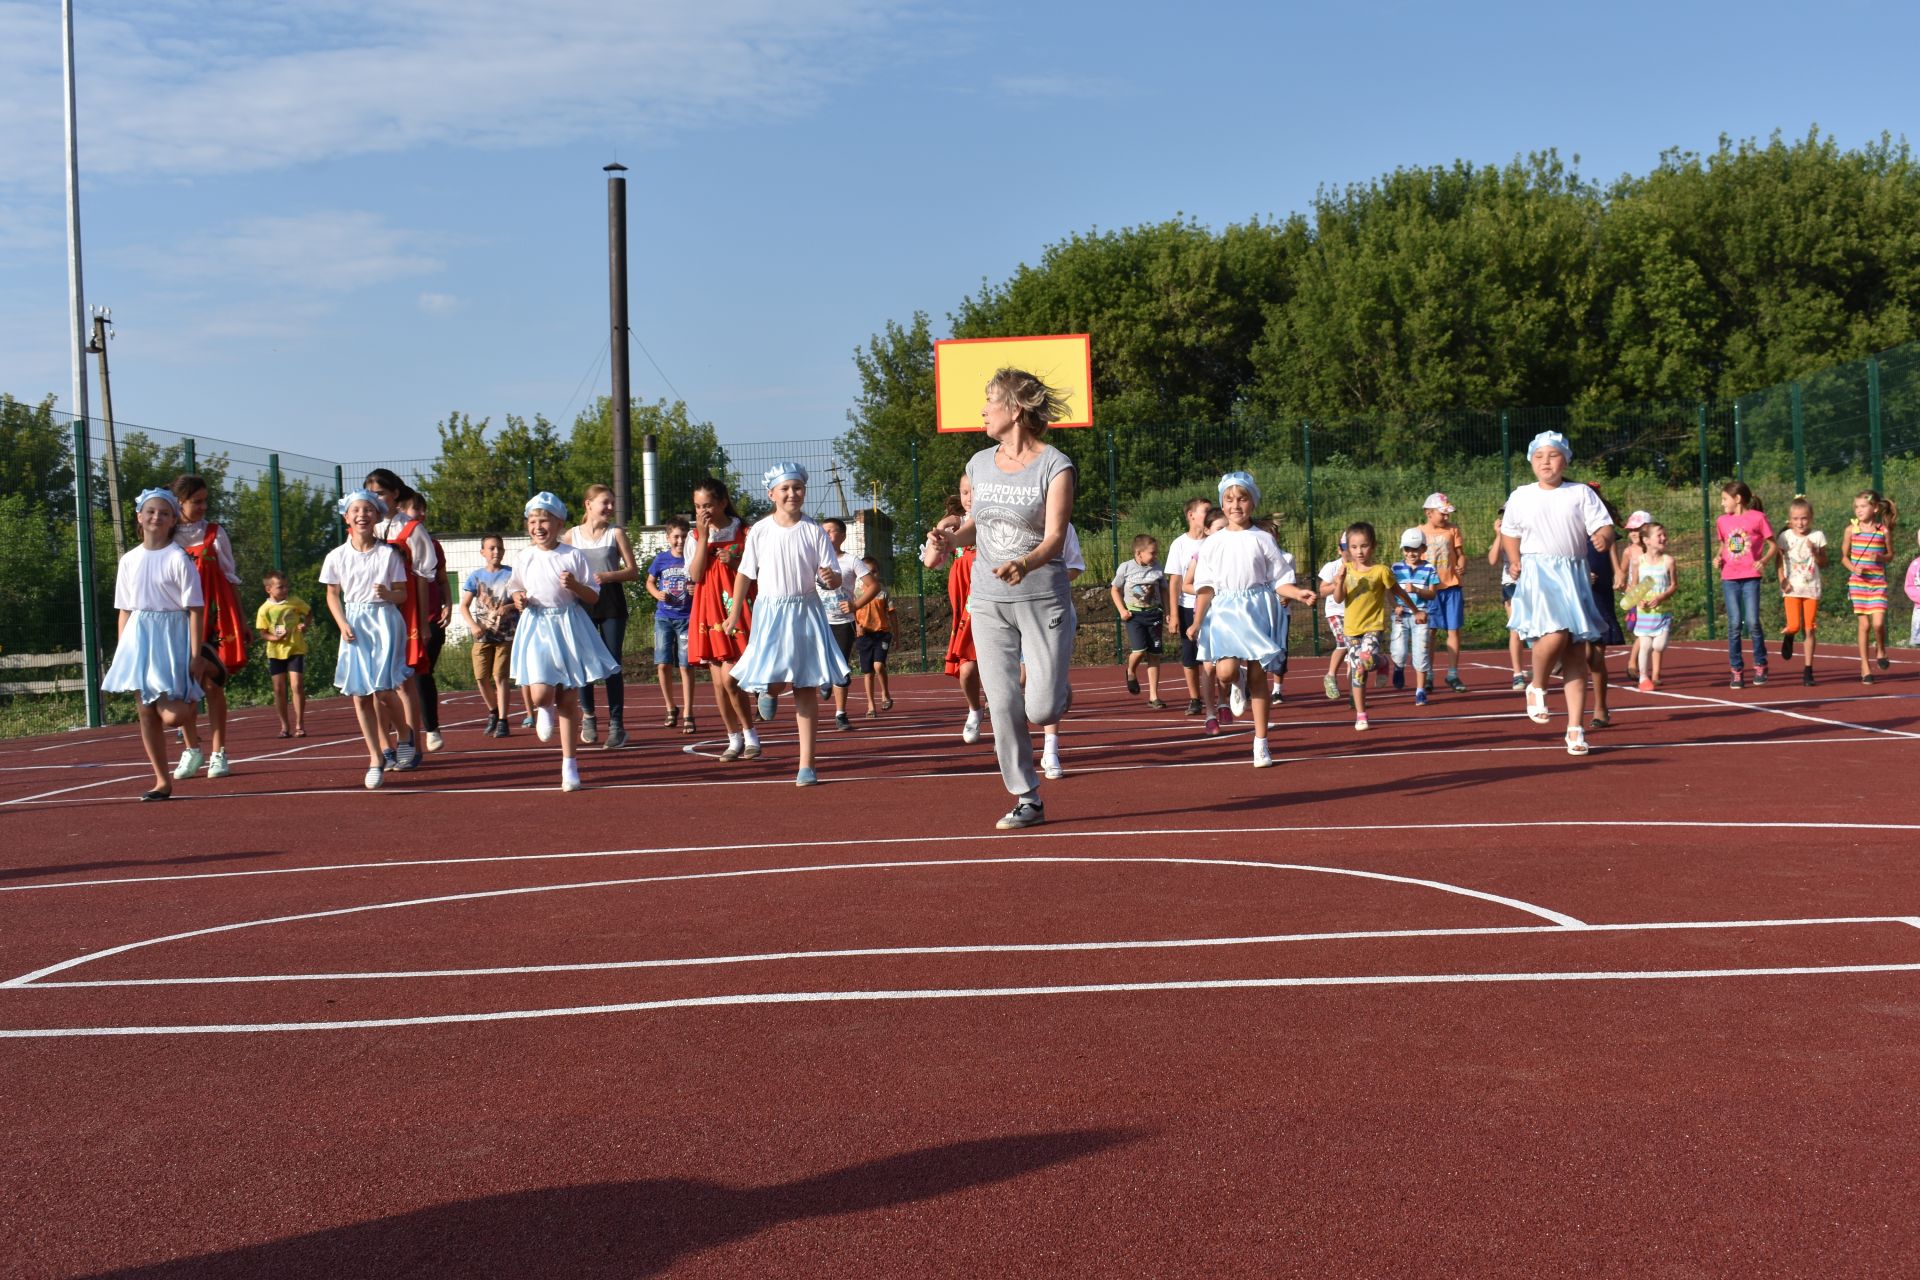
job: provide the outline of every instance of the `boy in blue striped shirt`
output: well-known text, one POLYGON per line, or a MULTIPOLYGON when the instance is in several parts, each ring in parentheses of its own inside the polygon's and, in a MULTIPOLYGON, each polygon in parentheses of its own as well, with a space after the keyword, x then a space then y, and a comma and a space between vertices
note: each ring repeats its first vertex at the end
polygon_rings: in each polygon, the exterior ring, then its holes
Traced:
POLYGON ((1396 603, 1392 620, 1390 654, 1394 667, 1392 682, 1395 688, 1404 688, 1409 649, 1416 679, 1415 705, 1426 705, 1432 674, 1429 615, 1422 605, 1433 600, 1440 588, 1437 569, 1425 562, 1426 536, 1420 528, 1408 528, 1401 537, 1401 559, 1391 566, 1395 581, 1417 604, 1413 609, 1396 603))

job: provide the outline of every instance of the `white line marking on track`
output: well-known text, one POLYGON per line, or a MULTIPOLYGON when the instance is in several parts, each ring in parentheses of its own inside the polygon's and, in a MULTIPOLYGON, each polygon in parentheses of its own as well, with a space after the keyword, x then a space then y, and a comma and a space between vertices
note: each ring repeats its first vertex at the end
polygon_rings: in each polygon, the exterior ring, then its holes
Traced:
POLYGON ((1920 963, 1721 969, 1424 974, 1254 978, 961 989, 790 992, 725 995, 554 1008, 372 1019, 238 1024, 0 1029, 0 1038, 48 1038, 347 1030, 459 1024, 694 1008, 813 1003, 843 1003, 1037 996, 1324 987, 1567 982, 1618 982, 1753 977, 1857 975, 1920 972, 1920 963))
MULTIPOLYGON (((636 847, 602 850, 307 865, 294 867, 62 881, 22 885, 0 885, 0 894, 161 883, 359 871, 670 855, 818 849, 819 840, 636 847)), ((1433 822, 1380 824, 1263 825, 1210 828, 1179 827, 1034 831, 985 834, 931 834, 896 837, 860 837, 850 834, 835 841, 839 848, 858 848, 906 845, 928 846, 985 842, 1008 843, 1037 840, 1137 838, 1171 836, 1188 838, 1227 835, 1335 835, 1390 832, 1435 832, 1433 822)), ((1447 823, 1444 830, 1590 829, 1607 828, 1646 830, 1650 828, 1727 830, 1739 820, 1562 819, 1447 823)), ((1819 833, 1851 831, 1882 832, 1920 832, 1920 823, 1864 823, 1779 821, 1766 824, 1770 831, 1802 830, 1819 833)))

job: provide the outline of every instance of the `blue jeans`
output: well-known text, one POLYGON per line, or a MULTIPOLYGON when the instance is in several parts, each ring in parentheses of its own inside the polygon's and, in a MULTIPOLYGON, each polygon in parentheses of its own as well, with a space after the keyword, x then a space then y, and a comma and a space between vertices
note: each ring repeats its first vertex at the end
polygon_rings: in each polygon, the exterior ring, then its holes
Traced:
POLYGON ((1764 669, 1767 665, 1765 640, 1759 616, 1759 578, 1722 581, 1728 633, 1729 664, 1732 671, 1738 672, 1743 669, 1741 646, 1741 629, 1743 622, 1751 636, 1755 666, 1764 669))

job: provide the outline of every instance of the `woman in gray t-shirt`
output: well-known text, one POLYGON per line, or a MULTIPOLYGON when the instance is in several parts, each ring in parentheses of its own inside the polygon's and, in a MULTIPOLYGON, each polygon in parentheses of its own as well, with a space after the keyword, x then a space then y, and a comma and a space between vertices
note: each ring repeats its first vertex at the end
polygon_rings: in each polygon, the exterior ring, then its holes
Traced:
POLYGON ((1061 719, 1071 701, 1069 669, 1076 623, 1061 553, 1072 513, 1075 479, 1073 460, 1043 441, 1048 425, 1063 416, 1064 398, 1031 374, 1004 368, 989 382, 981 419, 995 446, 973 455, 965 470, 974 495, 971 516, 953 531, 936 529, 931 536, 947 551, 970 544, 978 547, 969 604, 981 681, 995 725, 995 750, 1006 789, 1017 798, 1016 807, 996 824, 1001 830, 1028 827, 1044 820, 1030 738, 1030 723, 1051 724, 1061 719), (1024 690, 1019 676, 1023 659, 1027 670, 1024 690))

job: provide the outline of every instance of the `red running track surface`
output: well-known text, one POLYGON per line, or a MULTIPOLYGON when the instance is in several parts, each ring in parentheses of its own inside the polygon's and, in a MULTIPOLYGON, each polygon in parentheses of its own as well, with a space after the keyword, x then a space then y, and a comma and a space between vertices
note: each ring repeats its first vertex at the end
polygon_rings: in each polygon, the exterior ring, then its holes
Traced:
POLYGON ((662 731, 653 688, 631 689, 633 748, 581 750, 588 791, 560 794, 555 746, 479 738, 472 695, 446 700, 448 750, 372 794, 346 706, 314 703, 311 740, 279 741, 270 711, 236 717, 231 778, 180 784, 173 803, 137 805, 145 770, 130 728, 0 744, 0 1115, 9 1144, 0 1272, 25 1275, 768 1275, 1889 1274, 1911 1269, 1920 1004, 1919 655, 1904 651, 1871 689, 1842 652, 1804 689, 1794 662, 1766 688, 1726 689, 1722 649, 1676 646, 1660 692, 1621 690, 1588 758, 1565 755, 1561 729, 1526 722, 1499 653, 1467 656, 1468 694, 1376 693, 1368 734, 1319 692, 1319 664, 1297 662, 1272 734, 1276 768, 1251 770, 1246 725, 1206 739, 1171 679, 1166 712, 1126 695, 1115 670, 1081 670, 1047 826, 1008 834, 989 742, 963 747, 951 681, 897 678, 894 711, 822 739, 822 788, 795 791, 791 709, 783 706, 759 761, 719 765, 716 738, 662 731))

